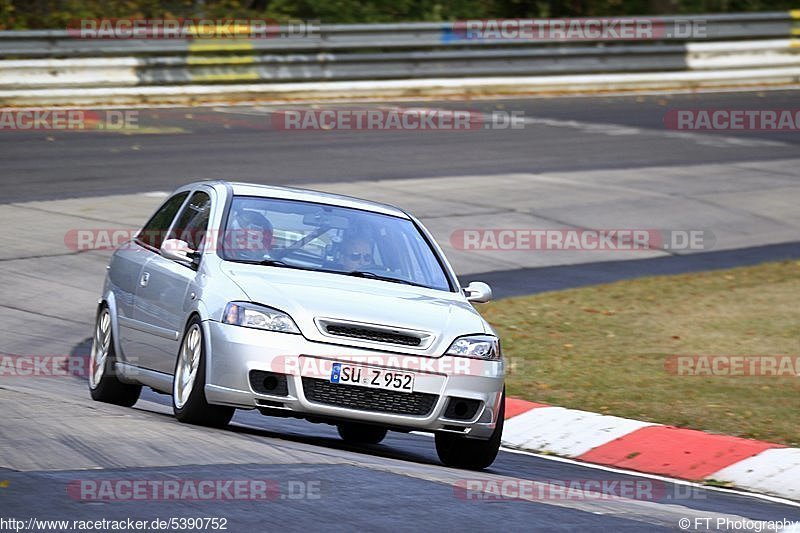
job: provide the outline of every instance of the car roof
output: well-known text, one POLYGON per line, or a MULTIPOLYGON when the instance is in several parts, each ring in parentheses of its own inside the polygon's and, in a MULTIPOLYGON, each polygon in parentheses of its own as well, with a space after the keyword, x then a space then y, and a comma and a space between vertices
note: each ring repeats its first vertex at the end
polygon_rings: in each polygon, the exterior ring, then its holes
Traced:
POLYGON ((229 185, 232 189, 235 196, 250 196, 304 201, 357 209, 408 219, 409 215, 401 209, 394 206, 353 197, 300 188, 267 185, 230 181, 222 181, 221 183, 229 185))

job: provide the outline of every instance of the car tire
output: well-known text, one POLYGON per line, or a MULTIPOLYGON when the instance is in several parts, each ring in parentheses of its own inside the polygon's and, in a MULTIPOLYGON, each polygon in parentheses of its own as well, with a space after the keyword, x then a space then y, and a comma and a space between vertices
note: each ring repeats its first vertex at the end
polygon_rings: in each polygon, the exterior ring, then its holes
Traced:
POLYGON ((373 425, 347 422, 349 423, 341 423, 337 425, 337 429, 340 436, 344 441, 353 444, 378 444, 386 437, 388 430, 382 427, 373 425))
POLYGON ((141 385, 128 384, 121 381, 117 378, 115 365, 116 359, 111 315, 108 307, 103 305, 98 312, 89 363, 89 374, 88 379, 90 394, 93 400, 127 407, 131 407, 138 401, 141 391, 141 385))
POLYGON ((205 396, 206 356, 204 333, 199 318, 195 316, 188 324, 181 343, 173 376, 173 386, 172 399, 174 416, 182 423, 221 428, 229 423, 235 411, 233 407, 214 405, 208 403, 205 396))
POLYGON ((447 433, 436 433, 435 442, 437 453, 442 463, 447 466, 472 470, 481 470, 486 468, 494 462, 499 451, 504 423, 505 409, 505 390, 501 397, 501 404, 495 429, 489 439, 485 440, 477 439, 470 439, 462 435, 447 433))

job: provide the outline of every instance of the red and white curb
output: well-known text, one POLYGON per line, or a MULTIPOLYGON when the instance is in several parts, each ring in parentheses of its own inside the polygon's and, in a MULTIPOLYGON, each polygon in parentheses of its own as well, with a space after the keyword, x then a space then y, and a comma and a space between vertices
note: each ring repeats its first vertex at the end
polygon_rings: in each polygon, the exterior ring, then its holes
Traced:
POLYGON ((529 451, 550 453, 586 462, 693 481, 711 481, 729 483, 739 488, 800 501, 800 449, 767 442, 702 432, 578 410, 557 407, 510 398, 506 401, 506 418, 502 441, 503 446, 529 451))

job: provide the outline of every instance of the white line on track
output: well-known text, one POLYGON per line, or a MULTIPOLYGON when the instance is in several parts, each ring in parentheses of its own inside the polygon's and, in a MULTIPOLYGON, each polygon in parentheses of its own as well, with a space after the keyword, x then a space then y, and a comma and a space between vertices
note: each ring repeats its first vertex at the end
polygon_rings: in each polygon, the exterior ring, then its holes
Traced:
MULTIPOLYGON (((673 139, 690 140, 700 145, 718 148, 763 147, 788 147, 792 144, 780 141, 754 139, 752 136, 738 137, 712 132, 701 133, 697 132, 637 127, 611 123, 601 123, 528 116, 522 116, 517 119, 524 124, 539 126, 574 129, 583 133, 605 135, 615 137, 648 135, 673 139)), ((454 109, 417 107, 386 106, 383 108, 399 111, 409 111, 433 113, 452 113, 459 110, 454 109)), ((492 113, 478 113, 487 125, 491 125, 493 118, 492 113)))
POLYGON ((537 458, 559 462, 592 469, 628 475, 661 481, 683 486, 687 486, 706 490, 731 494, 755 498, 761 500, 790 506, 800 508, 800 502, 769 495, 722 487, 657 475, 590 463, 580 461, 573 459, 547 454, 542 454, 530 451, 504 447, 500 447, 502 451, 522 455, 532 456, 537 458))
MULTIPOLYGON (((755 498, 761 500, 800 508, 800 502, 774 496, 741 490, 715 486, 653 474, 584 462, 577 460, 549 454, 545 454, 502 446, 500 451, 521 455, 525 455, 551 461, 569 464, 580 467, 661 481, 683 486, 687 486, 700 489, 755 498)), ((433 438, 433 434, 413 431, 412 434, 433 438)))
MULTIPOLYGON (((519 455, 531 456, 540 459, 572 465, 584 468, 655 480, 704 490, 754 498, 763 501, 800 508, 800 502, 774 496, 741 490, 715 486, 653 474, 645 473, 613 467, 584 462, 573 459, 548 454, 544 454, 502 446, 501 451, 519 455)), ((171 409, 161 404, 147 400, 141 400, 137 403, 137 407, 143 410, 165 414, 171 414, 171 409)), ((433 434, 422 432, 413 431, 409 434, 433 438, 433 434)), ((257 426, 248 426, 258 429, 264 429, 257 426)))

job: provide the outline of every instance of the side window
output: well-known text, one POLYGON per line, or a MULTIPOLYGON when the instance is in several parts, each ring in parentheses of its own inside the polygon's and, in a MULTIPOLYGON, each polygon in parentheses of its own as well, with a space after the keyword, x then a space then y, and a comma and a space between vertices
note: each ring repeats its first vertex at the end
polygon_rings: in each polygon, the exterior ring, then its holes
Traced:
POLYGON ((206 192, 195 192, 187 203, 172 230, 169 237, 186 241, 193 250, 198 250, 202 243, 208 226, 211 208, 211 200, 209 196, 206 192))
POLYGON ((142 229, 137 236, 137 240, 146 245, 159 250, 165 238, 167 232, 175 216, 189 194, 188 192, 182 192, 170 198, 163 204, 142 229))

